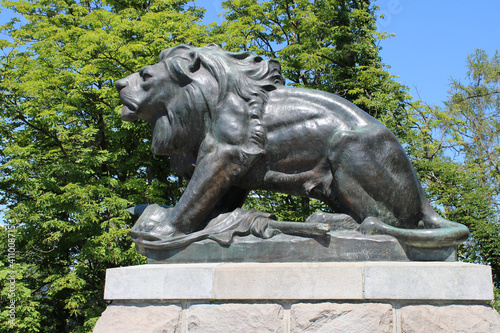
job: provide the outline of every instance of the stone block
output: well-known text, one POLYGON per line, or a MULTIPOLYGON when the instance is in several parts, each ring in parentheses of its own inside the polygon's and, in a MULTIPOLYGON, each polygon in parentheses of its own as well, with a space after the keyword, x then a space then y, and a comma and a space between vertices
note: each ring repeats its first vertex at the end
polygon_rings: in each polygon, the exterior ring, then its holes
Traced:
POLYGON ((105 293, 105 299, 112 300, 184 299, 191 300, 230 299, 281 300, 415 300, 434 300, 487 301, 493 299, 493 288, 490 267, 465 263, 439 262, 346 262, 336 263, 254 263, 200 264, 154 264, 111 269, 107 270, 105 293))
POLYGON ((195 265, 187 264, 167 265, 151 265, 133 266, 129 267, 108 269, 106 275, 106 281, 104 299, 132 300, 143 299, 212 299, 213 273, 214 267, 218 264, 199 264, 195 265))
POLYGON ((190 305, 187 317, 187 329, 189 333, 219 333, 223 332, 240 333, 255 333, 274 332, 279 333, 283 332, 283 309, 281 305, 275 304, 254 304, 232 303, 227 303, 223 304, 206 304, 190 305))
POLYGON ((469 263, 418 262, 394 263, 366 263, 364 270, 365 282, 365 299, 381 300, 385 299, 396 300, 482 300, 487 301, 493 299, 493 292, 490 266, 467 264, 469 263))
POLYGON ((151 333, 164 332, 184 333, 195 332, 296 332, 438 332, 500 332, 500 315, 485 303, 493 298, 493 288, 490 267, 465 263, 423 262, 335 262, 331 263, 260 263, 172 264, 147 265, 108 269, 104 297, 113 301, 96 324, 94 332, 124 333, 131 332, 151 333))
POLYGON ((182 308, 177 305, 157 303, 153 304, 127 302, 125 303, 110 304, 102 314, 92 333, 135 333, 139 332, 156 333, 182 333, 182 308))
POLYGON ((350 332, 362 333, 383 332, 391 333, 394 331, 393 314, 392 306, 390 304, 374 303, 355 304, 351 303, 300 303, 292 306, 290 316, 290 333, 315 332, 319 333, 350 332))
POLYGON ((492 307, 485 305, 411 305, 401 308, 401 332, 406 333, 426 333, 430 332, 437 333, 446 333, 450 332, 459 333, 485 333, 500 332, 500 315, 492 307))
POLYGON ((361 299, 363 295, 362 263, 309 263, 249 264, 225 264, 217 267, 214 284, 214 299, 231 299, 294 300, 307 299, 311 300, 332 299, 361 299))

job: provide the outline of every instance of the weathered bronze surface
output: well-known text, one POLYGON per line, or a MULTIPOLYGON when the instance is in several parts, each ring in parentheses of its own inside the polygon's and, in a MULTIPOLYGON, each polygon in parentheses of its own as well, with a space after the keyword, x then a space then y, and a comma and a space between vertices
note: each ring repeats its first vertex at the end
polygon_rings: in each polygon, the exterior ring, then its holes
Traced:
POLYGON ((218 242, 208 239, 196 242, 184 247, 172 249, 145 248, 138 244, 139 250, 142 254, 146 255, 149 263, 188 263, 237 262, 312 262, 361 261, 456 261, 456 246, 451 246, 431 249, 408 247, 398 242, 394 237, 381 235, 363 235, 357 232, 337 231, 331 231, 323 236, 305 237, 279 234, 269 239, 262 239, 252 235, 234 238, 229 246, 221 246, 218 242))
POLYGON ((406 247, 439 248, 453 246, 467 239, 469 232, 465 226, 440 217, 428 203, 414 170, 404 151, 393 134, 379 122, 351 103, 335 95, 319 91, 286 87, 278 62, 264 59, 248 52, 232 53, 211 44, 201 48, 190 45, 182 45, 161 51, 159 62, 116 82, 123 103, 122 120, 129 121, 144 119, 153 125, 152 151, 157 154, 170 156, 172 166, 179 175, 191 179, 177 206, 170 208, 155 206, 140 209, 142 213, 132 231, 132 236, 140 248, 161 251, 184 247, 208 238, 228 246, 236 236, 250 235, 267 238, 283 233, 313 237, 326 237, 330 229, 354 229, 363 234, 378 234, 393 236, 406 247), (319 199, 328 204, 337 214, 314 214, 305 224, 274 221, 270 214, 239 209, 251 189, 263 189, 319 199))

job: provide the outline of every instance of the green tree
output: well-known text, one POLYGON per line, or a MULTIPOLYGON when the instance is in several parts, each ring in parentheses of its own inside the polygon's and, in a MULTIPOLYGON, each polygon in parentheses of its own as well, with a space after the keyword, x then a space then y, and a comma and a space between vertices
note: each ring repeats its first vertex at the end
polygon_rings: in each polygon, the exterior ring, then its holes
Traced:
MULTIPOLYGON (((467 58, 468 70, 465 83, 454 79, 451 84, 451 97, 447 104, 450 111, 457 119, 457 129, 462 139, 457 148, 464 158, 466 163, 481 165, 485 171, 481 181, 494 188, 497 196, 500 192, 500 64, 500 56, 497 51, 491 58, 482 50, 477 50, 467 58)), ((493 199, 498 203, 498 197, 493 199)))
POLYGON ((497 51, 491 58, 482 50, 477 50, 467 58, 467 65, 468 69, 465 80, 452 80, 450 92, 451 96, 446 104, 447 109, 454 119, 453 124, 460 139, 454 142, 453 148, 457 153, 458 157, 470 180, 470 188, 474 189, 471 194, 466 188, 460 196, 467 197, 468 205, 460 205, 460 199, 457 200, 457 207, 453 211, 458 218, 474 216, 465 222, 473 232, 470 241, 464 245, 464 260, 491 265, 493 272, 493 276, 496 286, 500 289, 500 56, 497 51))
MULTIPOLYGON (((0 120, 1 154, 0 181, 1 203, 7 205, 6 223, 16 228, 16 245, 17 303, 24 305, 18 309, 15 327, 8 323, 8 310, 1 308, 1 332, 89 332, 105 306, 102 295, 106 267, 144 263, 144 258, 137 254, 129 237, 130 217, 124 208, 135 204, 152 202, 172 205, 180 194, 178 182, 171 177, 168 160, 154 156, 150 151, 150 128, 144 123, 131 124, 120 121, 119 99, 113 81, 156 61, 161 49, 191 41, 202 44, 206 36, 205 28, 198 25, 204 11, 189 6, 188 1, 167 0, 148 1, 3 1, 2 5, 14 11, 18 18, 0 28, 9 37, 0 41, 0 120)), ((1 288, 2 305, 7 302, 5 276, 8 264, 2 257, 1 288)))

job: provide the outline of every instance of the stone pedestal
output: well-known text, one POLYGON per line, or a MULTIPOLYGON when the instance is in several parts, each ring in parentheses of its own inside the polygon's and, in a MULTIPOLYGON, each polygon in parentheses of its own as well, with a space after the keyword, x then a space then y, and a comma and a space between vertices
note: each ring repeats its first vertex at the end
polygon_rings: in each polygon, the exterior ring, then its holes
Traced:
POLYGON ((105 299, 113 301, 102 315, 93 332, 179 332, 215 332, 219 333, 230 332, 392 332, 500 332, 500 315, 487 304, 494 298, 490 267, 486 266, 452 262, 337 262, 333 263, 292 263, 158 264, 109 269, 106 276, 105 299))

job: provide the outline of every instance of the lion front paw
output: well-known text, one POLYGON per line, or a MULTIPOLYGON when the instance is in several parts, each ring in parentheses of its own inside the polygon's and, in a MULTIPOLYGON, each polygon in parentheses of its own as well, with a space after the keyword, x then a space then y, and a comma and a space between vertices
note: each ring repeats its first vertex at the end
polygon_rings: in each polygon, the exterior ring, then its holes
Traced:
POLYGON ((169 222, 171 221, 170 216, 173 208, 165 208, 155 204, 153 205, 148 205, 144 210, 135 224, 131 231, 132 238, 139 238, 156 241, 174 237, 181 233, 169 222))

